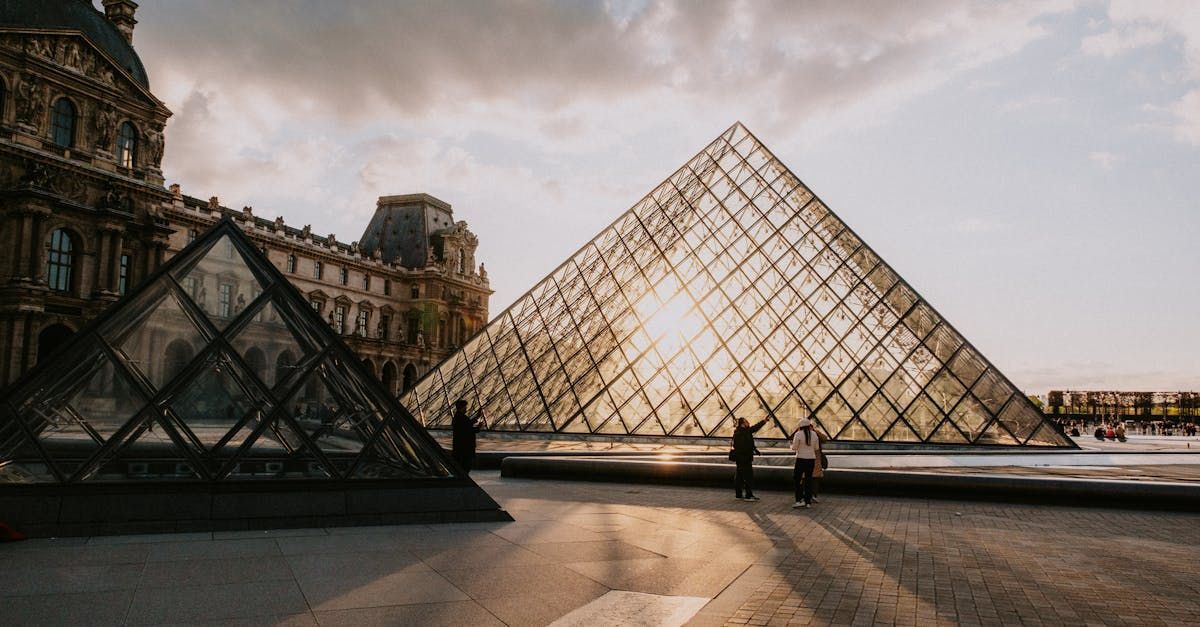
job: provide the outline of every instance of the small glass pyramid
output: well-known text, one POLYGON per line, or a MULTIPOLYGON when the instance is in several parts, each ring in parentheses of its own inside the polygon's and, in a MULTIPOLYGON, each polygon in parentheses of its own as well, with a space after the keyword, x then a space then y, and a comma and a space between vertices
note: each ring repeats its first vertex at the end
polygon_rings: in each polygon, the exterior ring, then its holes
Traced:
POLYGON ((5 392, 0 403, 0 483, 45 483, 68 484, 192 481, 216 482, 389 479, 451 479, 481 493, 419 424, 364 371, 356 358, 228 218, 170 260, 134 294, 111 307, 61 351, 5 392))
POLYGON ((487 325, 457 353, 432 370, 401 400, 431 428, 448 427, 452 400, 461 397, 482 408, 493 430, 657 437, 730 437, 735 417, 769 420, 759 437, 788 438, 802 417, 810 417, 832 440, 879 443, 1074 447, 1073 443, 780 162, 740 123, 734 125, 487 325))

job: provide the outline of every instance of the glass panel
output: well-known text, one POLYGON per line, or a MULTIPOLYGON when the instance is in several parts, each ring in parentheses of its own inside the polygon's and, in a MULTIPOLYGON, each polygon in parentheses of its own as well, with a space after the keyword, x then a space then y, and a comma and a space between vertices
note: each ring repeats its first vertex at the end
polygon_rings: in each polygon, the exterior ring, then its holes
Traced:
POLYGON ((152 291, 157 293, 156 302, 137 301, 137 309, 125 310, 139 315, 121 321, 120 327, 115 324, 105 337, 130 365, 148 379, 155 388, 162 389, 190 363, 208 341, 184 311, 175 294, 165 289, 160 288, 152 291))
POLYGON ((301 342, 292 331, 282 312, 270 300, 262 304, 257 314, 243 328, 239 329, 230 342, 254 375, 266 386, 273 386, 283 383, 292 375, 298 363, 313 352, 305 342, 301 342))
POLYGON ((254 294, 262 291, 267 287, 258 280, 229 235, 224 235, 215 242, 194 265, 179 268, 172 273, 181 285, 195 285, 195 292, 188 295, 220 330, 226 327, 231 320, 245 308, 254 294))

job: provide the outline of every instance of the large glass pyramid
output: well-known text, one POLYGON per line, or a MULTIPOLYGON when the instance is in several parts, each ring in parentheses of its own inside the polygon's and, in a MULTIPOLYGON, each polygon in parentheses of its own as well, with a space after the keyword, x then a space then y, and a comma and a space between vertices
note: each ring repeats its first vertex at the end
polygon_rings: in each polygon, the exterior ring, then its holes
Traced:
POLYGON ((810 417, 827 436, 838 441, 954 445, 1014 445, 1074 447, 1073 443, 746 129, 735 124, 508 308, 450 358, 426 375, 402 401, 433 429, 449 425, 451 403, 462 396, 483 409, 492 429, 504 431, 664 437, 729 437, 736 417, 770 418, 760 437, 788 438, 802 417, 810 417))
POLYGON ((0 406, 0 484, 111 484, 181 482, 220 484, 255 482, 317 482, 420 481, 425 488, 445 483, 469 490, 477 506, 499 508, 471 482, 420 425, 364 371, 356 358, 228 218, 170 260, 134 294, 114 305, 62 350, 4 393, 0 406))

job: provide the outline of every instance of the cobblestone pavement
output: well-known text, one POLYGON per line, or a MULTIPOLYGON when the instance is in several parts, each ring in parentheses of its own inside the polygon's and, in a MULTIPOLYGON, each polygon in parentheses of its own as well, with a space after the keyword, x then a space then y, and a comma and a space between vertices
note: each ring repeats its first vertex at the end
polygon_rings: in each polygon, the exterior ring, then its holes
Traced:
POLYGON ((504 479, 492 471, 472 475, 512 513, 517 522, 48 539, 0 545, 0 624, 90 624, 224 623, 314 625, 546 625, 577 610, 602 607, 625 591, 650 603, 648 595, 705 604, 691 619, 692 625, 875 624, 1200 624, 1200 515, 831 495, 809 510, 793 510, 785 494, 765 492, 758 503, 735 501, 730 490, 700 488, 504 479))
MULTIPOLYGON (((596 503, 611 502, 675 512, 764 534, 773 543, 691 622, 695 625, 736 624, 765 625, 804 624, 863 625, 1000 624, 1093 625, 1200 624, 1200 515, 1193 514, 830 495, 808 510, 794 510, 785 495, 766 493, 758 504, 733 501, 728 491, 640 486, 621 490, 618 486, 549 484, 563 499, 584 497, 596 503)), ((503 498, 515 485, 507 480, 488 487, 503 498)))

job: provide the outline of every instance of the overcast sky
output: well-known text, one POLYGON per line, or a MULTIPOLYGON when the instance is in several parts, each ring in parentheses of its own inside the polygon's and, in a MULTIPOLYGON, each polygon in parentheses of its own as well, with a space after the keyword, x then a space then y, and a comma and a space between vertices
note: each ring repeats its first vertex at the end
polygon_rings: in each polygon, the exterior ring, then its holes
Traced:
POLYGON ((1185 0, 998 2, 905 1, 589 2, 454 1, 146 0, 138 11, 134 43, 149 71, 152 89, 171 108, 164 173, 188 194, 242 207, 348 241, 358 239, 380 195, 425 192, 446 200, 480 238, 479 258, 489 266, 496 314, 736 120, 741 120, 973 343, 1021 387, 1037 394, 1052 388, 1200 389, 1200 201, 1200 2, 1185 0))

